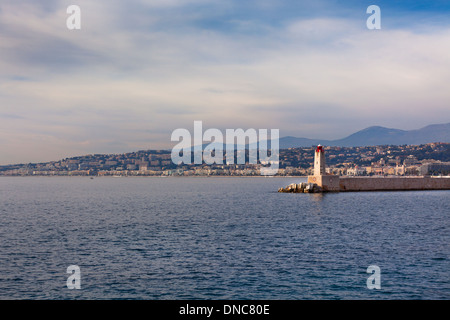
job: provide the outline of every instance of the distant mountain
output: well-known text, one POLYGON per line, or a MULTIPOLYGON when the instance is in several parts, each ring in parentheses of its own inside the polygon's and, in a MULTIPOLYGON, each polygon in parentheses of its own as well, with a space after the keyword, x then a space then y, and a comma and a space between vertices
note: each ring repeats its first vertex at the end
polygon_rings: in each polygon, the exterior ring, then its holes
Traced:
MULTIPOLYGON (((450 143, 450 123, 445 124, 435 124, 427 126, 421 129, 407 131, 398 129, 388 128, 380 126, 372 126, 352 134, 344 138, 335 140, 314 139, 306 138, 300 138, 289 136, 283 137, 279 139, 279 148, 282 149, 314 146, 319 144, 327 146, 353 147, 362 146, 393 145, 417 145, 435 142, 439 142, 450 143)), ((201 147, 220 147, 219 143, 206 143, 201 147)), ((254 145, 250 145, 250 148, 257 148, 258 144, 254 145)), ((227 149, 224 143, 222 146, 223 150, 227 149)))
POLYGON ((387 128, 379 126, 372 126, 350 135, 342 139, 334 140, 328 140, 301 138, 296 138, 291 136, 280 138, 280 149, 296 147, 308 147, 319 144, 330 146, 352 147, 361 146, 386 145, 405 145, 403 144, 416 145, 437 142, 443 142, 450 143, 450 123, 445 124, 436 124, 427 126, 421 129, 407 131, 398 129, 387 128))

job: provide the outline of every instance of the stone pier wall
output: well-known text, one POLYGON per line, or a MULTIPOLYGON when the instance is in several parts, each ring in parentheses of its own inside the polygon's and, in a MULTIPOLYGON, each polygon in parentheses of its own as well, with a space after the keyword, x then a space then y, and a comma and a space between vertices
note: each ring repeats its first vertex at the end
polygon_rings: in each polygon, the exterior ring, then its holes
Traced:
POLYGON ((450 178, 442 177, 443 178, 423 177, 340 177, 339 182, 339 187, 340 191, 367 191, 390 190, 435 190, 450 189, 450 178))
POLYGON ((308 183, 314 183, 321 187, 325 191, 331 192, 360 191, 371 191, 416 190, 450 190, 450 177, 343 177, 332 175, 324 175, 320 176, 308 176, 308 183))

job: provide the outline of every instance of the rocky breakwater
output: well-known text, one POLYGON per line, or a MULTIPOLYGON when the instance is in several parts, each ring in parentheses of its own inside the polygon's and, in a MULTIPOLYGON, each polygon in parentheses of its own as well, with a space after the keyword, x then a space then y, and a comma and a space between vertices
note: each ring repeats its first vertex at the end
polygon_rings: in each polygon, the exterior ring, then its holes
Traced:
POLYGON ((323 192, 323 189, 318 185, 314 183, 301 183, 297 184, 293 183, 284 188, 280 188, 279 187, 278 192, 287 193, 319 193, 323 192))

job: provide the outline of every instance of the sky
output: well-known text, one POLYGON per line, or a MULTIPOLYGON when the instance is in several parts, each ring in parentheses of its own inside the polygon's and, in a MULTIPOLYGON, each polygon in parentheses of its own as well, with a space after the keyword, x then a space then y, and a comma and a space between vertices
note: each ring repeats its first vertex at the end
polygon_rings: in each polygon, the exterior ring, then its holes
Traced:
POLYGON ((370 126, 377 125, 405 130, 418 129, 430 124, 450 122, 450 1, 405 1, 323 0, 310 1, 278 0, 104 0, 0 0, 0 165, 16 163, 42 162, 95 153, 120 153, 151 149, 170 149, 177 143, 171 141, 171 133, 179 127, 193 131, 193 121, 203 121, 203 129, 280 129, 280 137, 287 136, 327 139, 338 139, 370 126), (381 10, 381 30, 369 30, 366 25, 368 5, 378 5, 381 10), (74 4, 81 8, 81 30, 69 30, 66 25, 68 7, 74 4))

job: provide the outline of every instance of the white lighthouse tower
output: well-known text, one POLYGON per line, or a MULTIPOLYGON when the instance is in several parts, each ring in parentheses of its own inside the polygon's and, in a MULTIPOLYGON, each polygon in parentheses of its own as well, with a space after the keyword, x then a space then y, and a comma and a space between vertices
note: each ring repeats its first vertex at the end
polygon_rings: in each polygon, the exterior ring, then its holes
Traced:
POLYGON ((318 145, 315 151, 314 164, 314 171, 312 176, 308 176, 308 183, 312 183, 316 184, 321 187, 325 191, 340 191, 340 180, 339 176, 334 175, 330 174, 326 174, 325 167, 325 157, 324 146, 318 145))
POLYGON ((326 174, 325 171, 325 162, 324 147, 319 144, 316 149, 315 153, 314 164, 314 176, 321 176, 326 174))

